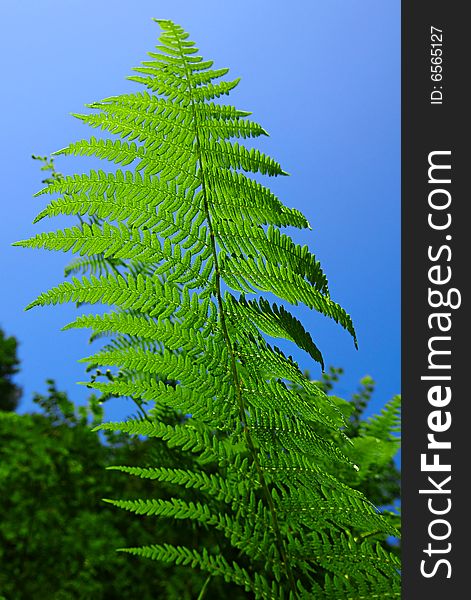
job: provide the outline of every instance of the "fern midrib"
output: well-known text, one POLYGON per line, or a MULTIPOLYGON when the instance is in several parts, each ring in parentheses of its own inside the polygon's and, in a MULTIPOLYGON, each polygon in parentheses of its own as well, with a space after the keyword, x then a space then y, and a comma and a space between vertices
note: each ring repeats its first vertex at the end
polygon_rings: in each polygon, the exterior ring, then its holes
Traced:
POLYGON ((209 232, 211 249, 214 261, 215 279, 215 292, 221 326, 221 331, 230 355, 232 374, 236 390, 236 396, 239 407, 239 414, 248 448, 252 456, 262 489, 268 505, 273 522, 273 529, 285 570, 294 598, 298 598, 296 585, 286 549, 279 525, 277 512, 258 458, 258 454, 254 444, 251 432, 246 420, 246 410, 234 351, 226 324, 226 318, 221 291, 221 276, 214 232, 209 206, 204 167, 198 131, 198 119, 194 104, 193 93, 193 87, 191 83, 191 78, 180 42, 180 37, 176 36, 181 56, 185 66, 185 72, 190 98, 190 105, 193 116, 195 135, 196 153, 201 175, 201 186, 203 194, 203 204, 209 232))
POLYGON ((246 410, 244 400, 242 396, 241 385, 235 355, 227 327, 220 282, 221 278, 214 232, 209 206, 202 153, 199 139, 197 114, 194 106, 193 89, 191 82, 191 75, 188 70, 186 59, 178 35, 176 35, 179 51, 185 66, 185 72, 190 98, 190 105, 193 117, 197 158, 200 169, 203 198, 203 205, 208 226, 211 248, 213 256, 215 272, 215 293, 221 325, 221 331, 230 355, 232 374, 236 390, 236 396, 239 408, 239 412, 248 448, 252 456, 263 492, 267 502, 273 522, 273 528, 288 581, 294 598, 299 598, 293 574, 279 526, 277 513, 262 469, 259 462, 257 452, 252 437, 250 429, 246 421, 246 410))

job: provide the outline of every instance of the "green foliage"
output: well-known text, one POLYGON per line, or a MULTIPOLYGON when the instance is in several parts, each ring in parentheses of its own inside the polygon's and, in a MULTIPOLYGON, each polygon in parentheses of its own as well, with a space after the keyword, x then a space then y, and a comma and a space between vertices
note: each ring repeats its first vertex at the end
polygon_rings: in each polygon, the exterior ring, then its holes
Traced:
MULTIPOLYGON (((213 101, 229 93, 239 81, 215 82, 228 71, 212 69, 212 61, 204 61, 182 28, 169 21, 158 21, 162 31, 159 45, 131 78, 152 91, 108 98, 90 105, 94 113, 79 116, 85 123, 119 137, 74 142, 56 154, 95 156, 134 169, 66 176, 51 182, 41 193, 59 193, 35 220, 58 215, 79 215, 81 226, 40 234, 17 245, 79 253, 75 269, 88 275, 62 283, 39 296, 29 307, 72 301, 111 305, 111 313, 81 316, 67 327, 91 327, 93 337, 110 335, 109 343, 85 360, 91 368, 110 367, 113 377, 88 384, 104 394, 127 396, 150 403, 148 418, 101 425, 99 429, 145 436, 184 457, 181 463, 165 466, 158 462, 143 469, 120 467, 124 473, 170 486, 169 497, 111 499, 107 502, 139 515, 158 516, 214 535, 214 544, 200 543, 194 537, 181 545, 156 530, 154 543, 124 549, 128 553, 175 565, 188 565, 212 579, 202 585, 201 598, 213 578, 239 587, 256 598, 328 598, 399 597, 398 559, 377 540, 398 532, 364 495, 343 481, 359 470, 353 459, 371 456, 371 445, 352 451, 346 429, 346 402, 328 396, 319 385, 304 377, 297 364, 266 338, 290 339, 322 365, 321 353, 299 321, 284 306, 245 296, 266 291, 295 306, 300 303, 338 322, 356 339, 351 317, 330 296, 325 275, 314 255, 280 232, 280 226, 308 227, 306 219, 296 209, 287 209, 258 179, 258 175, 287 175, 275 159, 231 140, 266 135, 263 127, 247 119, 249 113, 213 101), (163 418, 167 410, 183 417, 173 423, 163 418)), ((392 406, 382 420, 367 427, 367 437, 379 440, 396 413, 392 406)), ((389 455, 384 449, 377 455, 380 460, 389 455)))
MULTIPOLYGON (((400 417, 401 401, 400 396, 395 396, 385 404, 380 414, 365 418, 364 413, 370 402, 375 388, 375 383, 371 377, 365 376, 360 382, 359 388, 352 396, 347 404, 338 398, 339 406, 348 418, 348 426, 344 432, 353 442, 345 451, 352 462, 362 467, 358 470, 344 469, 337 471, 337 476, 342 478, 345 483, 362 491, 371 502, 380 507, 394 505, 400 495, 400 473, 393 460, 400 447, 400 417)), ((331 392, 344 370, 331 368, 329 372, 323 374, 322 381, 316 382, 327 392, 331 392)), ((399 526, 398 518, 387 515, 393 518, 395 526, 399 526)))
MULTIPOLYGON (((156 536, 153 523, 134 521, 100 501, 104 495, 122 494, 129 497, 156 494, 147 481, 136 478, 121 481, 105 468, 117 462, 133 465, 156 461, 162 464, 172 464, 177 457, 171 456, 163 446, 150 448, 145 440, 115 434, 104 436, 90 430, 90 422, 97 424, 101 419, 101 410, 92 396, 88 407, 77 407, 50 381, 47 395, 36 395, 34 401, 41 409, 40 413, 19 415, 12 413, 0 413, 0 487, 5 493, 0 494, 0 509, 3 516, 0 522, 0 593, 8 600, 25 600, 44 598, 50 600, 111 600, 136 597, 148 600, 159 597, 187 600, 195 599, 206 578, 199 573, 185 574, 182 568, 161 568, 157 570, 142 562, 116 553, 115 547, 130 544, 135 538, 151 545, 156 536)), ((160 527, 169 539, 181 544, 188 532, 181 533, 163 522, 160 527)), ((222 597, 222 585, 214 588, 214 598, 222 597)), ((164 498, 168 491, 161 485, 158 491, 164 498)), ((211 535, 207 535, 205 543, 212 544, 211 535)), ((232 590, 233 597, 238 599, 237 590, 232 590)))
MULTIPOLYGON (((5 490, 15 490, 10 496, 3 494, 0 499, 3 517, 0 524, 0 596, 12 600, 28 600, 32 598, 71 599, 117 599, 135 597, 145 600, 156 598, 183 600, 195 598, 205 584, 204 576, 196 571, 184 572, 185 567, 155 566, 114 552, 115 547, 126 545, 137 539, 151 546, 155 540, 155 532, 151 520, 129 519, 127 515, 99 502, 104 495, 168 499, 172 490, 171 485, 176 472, 193 480, 194 486, 181 490, 181 499, 194 500, 193 491, 211 485, 210 477, 181 469, 186 457, 167 450, 165 442, 157 446, 142 438, 107 433, 105 438, 97 432, 90 431, 90 421, 96 423, 102 419, 102 411, 92 396, 87 407, 77 407, 50 381, 47 395, 36 395, 34 399, 42 413, 0 416, 0 486, 5 490), (117 463, 130 465, 124 471, 145 476, 120 480, 104 468, 117 463), (160 480, 158 488, 151 482, 157 475, 160 480), (138 464, 161 465, 143 467, 138 464)), ((159 523, 160 533, 179 547, 195 537, 203 548, 210 548, 216 541, 212 531, 173 527, 173 522, 164 520, 159 523)), ((243 589, 231 587, 219 578, 211 578, 205 589, 205 598, 218 600, 225 594, 234 599, 247 598, 243 589)), ((366 484, 374 496, 383 495, 383 482, 389 465, 378 462, 376 468, 381 476, 357 481, 358 489, 364 491, 366 484)), ((321 385, 331 392, 340 370, 324 373, 321 385)), ((391 505, 397 500, 397 492, 386 497, 386 504, 391 505)), ((364 385, 356 396, 366 396, 364 385)), ((393 465, 395 481, 400 477, 393 465)), ((361 436, 362 426, 356 438, 361 436)))
POLYGON ((21 389, 12 381, 12 377, 18 372, 18 367, 19 361, 17 357, 17 349, 18 343, 15 337, 6 337, 2 329, 0 329, 0 411, 15 411, 21 396, 21 389))
MULTIPOLYGON (((356 464, 362 467, 356 472, 341 467, 336 474, 344 483, 361 491, 372 502, 377 506, 386 508, 383 513, 393 527, 400 529, 399 504, 401 479, 400 472, 395 463, 394 458, 400 447, 400 415, 401 401, 400 396, 395 396, 385 404, 380 414, 365 418, 364 414, 371 400, 376 385, 371 377, 365 376, 360 382, 360 387, 352 396, 347 405, 342 400, 337 399, 348 417, 348 426, 344 433, 350 438, 352 443, 347 450, 347 456, 356 464)), ((323 373, 322 381, 318 382, 326 392, 330 392, 344 370, 331 368, 328 373, 323 373)), ((384 547, 394 552, 399 556, 399 540, 394 540, 391 547, 391 540, 373 530, 366 535, 382 542, 384 547)))

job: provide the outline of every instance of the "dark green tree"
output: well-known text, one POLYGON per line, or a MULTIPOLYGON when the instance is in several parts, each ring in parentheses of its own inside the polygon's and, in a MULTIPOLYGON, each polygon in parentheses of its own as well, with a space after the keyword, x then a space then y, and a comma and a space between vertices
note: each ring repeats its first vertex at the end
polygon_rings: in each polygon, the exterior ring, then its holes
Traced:
MULTIPOLYGON (((115 552, 115 548, 137 543, 153 543, 156 535, 170 539, 177 545, 197 542, 208 549, 217 547, 218 541, 212 530, 193 527, 190 534, 186 528, 175 528, 171 522, 162 519, 157 527, 151 520, 136 516, 132 518, 100 501, 102 497, 113 495, 169 498, 171 490, 169 486, 136 478, 119 477, 105 468, 114 464, 176 466, 189 468, 187 456, 170 454, 165 444, 122 434, 92 432, 90 426, 102 421, 103 412, 95 397, 91 397, 87 406, 78 407, 49 380, 47 394, 35 396, 34 401, 41 412, 23 415, 0 413, 0 488, 11 492, 0 495, 0 508, 3 516, 0 522, 0 594, 8 600, 28 600, 32 598, 118 600, 134 597, 144 600, 163 598, 174 600, 194 600, 203 588, 205 598, 217 600, 225 595, 238 600, 246 597, 244 592, 213 577, 205 588, 205 576, 195 571, 183 571, 181 567, 141 561, 115 552)), ((348 479, 348 472, 343 474, 346 482, 388 506, 398 504, 399 472, 388 456, 397 449, 398 439, 390 445, 388 428, 377 429, 374 445, 383 449, 369 460, 370 467, 359 471, 355 480, 348 479)), ((345 406, 352 410, 347 434, 353 436, 352 457, 361 450, 367 458, 371 443, 364 450, 368 422, 375 422, 378 417, 368 421, 363 416, 375 386, 368 377, 345 406)), ((331 394, 342 370, 332 368, 318 384, 331 394)), ((167 413, 166 420, 169 424, 185 417, 167 413)), ((181 499, 194 500, 192 489, 181 493, 181 499)), ((379 535, 378 540, 385 545, 389 541, 379 535)))
MULTIPOLYGON (((34 401, 41 410, 32 414, 0 413, 0 512, 0 597, 9 600, 103 600, 171 598, 177 600, 193 600, 205 584, 203 574, 182 572, 182 568, 156 565, 117 553, 115 549, 135 542, 151 543, 157 535, 169 536, 177 543, 182 543, 186 534, 164 522, 157 527, 149 519, 131 518, 101 501, 103 497, 117 495, 149 497, 156 490, 151 482, 119 476, 105 469, 112 464, 171 464, 164 444, 149 446, 148 442, 138 437, 92 432, 90 426, 101 421, 102 411, 93 396, 88 407, 76 407, 63 392, 58 391, 53 381, 49 381, 48 394, 35 396, 34 401)), ((214 599, 222 597, 222 582, 215 581, 212 590, 214 599)), ((165 485, 159 485, 158 494, 165 498, 168 493, 165 485)), ((213 544, 213 537, 209 531, 204 543, 213 544)), ((232 598, 243 598, 234 587, 232 598)))
POLYGON ((18 343, 15 337, 6 337, 4 332, 0 327, 0 411, 12 411, 16 410, 21 394, 21 389, 14 383, 12 378, 18 371, 19 361, 17 357, 17 351, 18 343))

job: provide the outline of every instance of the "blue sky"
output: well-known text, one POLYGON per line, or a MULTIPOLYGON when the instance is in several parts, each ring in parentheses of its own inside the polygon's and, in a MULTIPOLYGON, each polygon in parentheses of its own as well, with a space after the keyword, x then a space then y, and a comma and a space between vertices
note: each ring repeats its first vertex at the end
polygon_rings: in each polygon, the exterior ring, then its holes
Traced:
MULTIPOLYGON (((45 391, 45 378, 52 378, 76 400, 83 401, 87 392, 74 384, 86 377, 78 359, 91 353, 86 332, 59 330, 77 314, 74 306, 37 309, 24 313, 23 308, 41 292, 60 282, 67 255, 10 247, 11 243, 39 232, 44 225, 31 225, 45 200, 31 197, 41 187, 38 164, 31 160, 32 153, 45 155, 93 133, 69 114, 83 111, 83 104, 138 88, 124 79, 157 42, 158 28, 151 18, 169 18, 187 28, 205 58, 215 60, 216 67, 230 67, 230 76, 243 79, 229 99, 232 104, 253 112, 253 119, 261 123, 271 135, 258 146, 279 161, 292 176, 267 182, 286 205, 300 209, 310 220, 313 231, 291 232, 296 242, 307 243, 320 260, 329 279, 332 297, 350 312, 356 327, 360 348, 356 351, 349 335, 332 321, 305 311, 297 312, 323 352, 326 364, 344 367, 346 373, 336 393, 350 395, 362 375, 371 374, 377 382, 374 409, 400 391, 400 3, 391 1, 315 0, 294 2, 189 0, 123 2, 115 0, 47 0, 1 3, 2 31, 0 38, 4 87, 0 96, 2 120, 2 213, 0 221, 1 282, 0 327, 19 339, 22 370, 16 380, 25 389, 20 412, 30 409, 33 391, 45 391)), ((65 173, 88 170, 89 165, 73 159, 61 159, 56 166, 65 173)), ((107 416, 114 419, 133 411, 132 405, 110 405, 107 416)), ((318 367, 299 352, 294 354, 302 367, 319 377, 318 367)))

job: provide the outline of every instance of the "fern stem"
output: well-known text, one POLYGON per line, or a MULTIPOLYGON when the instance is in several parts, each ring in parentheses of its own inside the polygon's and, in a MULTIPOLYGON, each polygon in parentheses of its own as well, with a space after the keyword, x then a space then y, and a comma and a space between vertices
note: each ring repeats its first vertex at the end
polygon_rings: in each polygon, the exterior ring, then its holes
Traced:
POLYGON ((211 580, 212 576, 213 575, 208 575, 208 576, 204 582, 204 583, 197 598, 197 600, 203 600, 204 595, 211 580))
POLYGON ((203 204, 208 227, 215 272, 215 294, 217 302, 222 334, 230 354, 231 369, 235 386, 240 418, 248 448, 253 460, 263 492, 267 502, 272 519, 273 529, 287 579, 289 583, 294 599, 298 598, 296 585, 283 538, 281 532, 274 502, 258 458, 258 454, 248 425, 246 421, 246 408, 242 395, 241 384, 234 350, 227 327, 221 288, 221 277, 213 225, 209 206, 205 174, 198 131, 198 122, 193 99, 193 88, 191 82, 191 76, 188 70, 183 50, 178 36, 176 36, 182 60, 184 61, 186 78, 190 97, 190 104, 194 123, 196 151, 201 174, 201 183, 203 195, 203 204))

